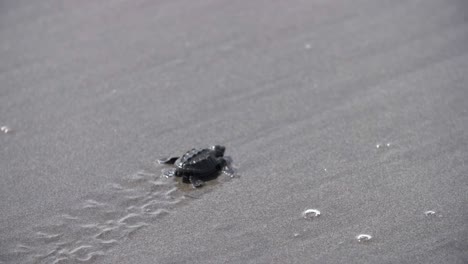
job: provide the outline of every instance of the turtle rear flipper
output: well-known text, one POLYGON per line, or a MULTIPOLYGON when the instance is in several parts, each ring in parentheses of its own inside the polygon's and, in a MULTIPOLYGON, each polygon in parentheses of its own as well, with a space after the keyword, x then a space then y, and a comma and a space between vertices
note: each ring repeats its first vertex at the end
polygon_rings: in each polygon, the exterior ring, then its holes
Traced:
POLYGON ((204 185, 204 182, 201 180, 196 176, 190 176, 189 179, 191 183, 194 188, 198 188, 204 185))
POLYGON ((170 157, 168 158, 159 159, 156 161, 160 164, 174 164, 175 162, 179 157, 170 157))

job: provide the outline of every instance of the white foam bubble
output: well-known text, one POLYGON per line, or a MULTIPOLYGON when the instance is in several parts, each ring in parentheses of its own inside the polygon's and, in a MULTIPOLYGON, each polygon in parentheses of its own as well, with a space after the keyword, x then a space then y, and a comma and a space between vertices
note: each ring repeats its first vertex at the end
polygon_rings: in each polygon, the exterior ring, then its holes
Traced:
POLYGON ((372 238, 372 236, 368 234, 360 234, 356 236, 356 238, 358 241, 359 242, 367 242, 371 240, 372 238))
POLYGON ((308 219, 313 219, 318 217, 322 214, 321 213, 319 210, 315 209, 306 209, 302 214, 303 218, 308 219))

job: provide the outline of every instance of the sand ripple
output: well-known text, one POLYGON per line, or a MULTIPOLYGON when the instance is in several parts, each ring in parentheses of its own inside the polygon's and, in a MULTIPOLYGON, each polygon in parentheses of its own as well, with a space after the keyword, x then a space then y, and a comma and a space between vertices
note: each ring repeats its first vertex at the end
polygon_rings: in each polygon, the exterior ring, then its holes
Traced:
POLYGON ((111 248, 125 240, 135 232, 146 226, 157 223, 157 219, 168 214, 185 200, 191 200, 186 196, 187 192, 177 188, 177 182, 171 179, 167 179, 158 174, 145 171, 140 171, 130 176, 118 183, 112 183, 108 185, 105 192, 88 197, 80 205, 61 215, 57 216, 57 224, 46 226, 34 227, 29 237, 20 242, 9 252, 3 254, 2 258, 17 263, 92 263, 98 257, 106 254, 111 248))
MULTIPOLYGON (((105 255, 115 246, 124 241, 137 231, 149 225, 157 224, 157 220, 194 199, 198 199, 205 193, 213 190, 218 183, 228 181, 235 176, 239 176, 234 168, 231 173, 226 173, 216 179, 207 182, 203 188, 193 189, 189 184, 183 184, 179 178, 167 178, 163 175, 163 171, 153 172, 143 170, 130 175, 120 181, 108 184, 103 191, 86 196, 73 208, 49 219, 50 224, 45 226, 34 226, 0 253, 0 263, 93 263, 99 257, 105 255)), ((232 160, 227 157, 229 164, 232 160)))

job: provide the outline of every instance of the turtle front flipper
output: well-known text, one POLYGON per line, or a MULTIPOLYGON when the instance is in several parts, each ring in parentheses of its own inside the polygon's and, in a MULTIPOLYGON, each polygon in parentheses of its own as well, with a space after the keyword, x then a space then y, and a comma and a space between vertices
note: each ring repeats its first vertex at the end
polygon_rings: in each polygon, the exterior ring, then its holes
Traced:
POLYGON ((226 158, 218 158, 217 161, 218 162, 217 167, 216 165, 217 170, 221 171, 226 174, 232 177, 234 177, 235 171, 230 165, 231 161, 229 158, 225 157, 226 158))
POLYGON ((175 162, 179 157, 170 157, 168 158, 159 159, 156 161, 160 164, 174 164, 175 162))
POLYGON ((204 182, 197 177, 198 176, 191 176, 190 175, 189 180, 192 185, 194 188, 198 188, 204 185, 204 182))
POLYGON ((231 177, 235 177, 236 176, 235 174, 236 172, 234 168, 233 168, 228 164, 226 165, 225 165, 222 171, 225 174, 231 177))

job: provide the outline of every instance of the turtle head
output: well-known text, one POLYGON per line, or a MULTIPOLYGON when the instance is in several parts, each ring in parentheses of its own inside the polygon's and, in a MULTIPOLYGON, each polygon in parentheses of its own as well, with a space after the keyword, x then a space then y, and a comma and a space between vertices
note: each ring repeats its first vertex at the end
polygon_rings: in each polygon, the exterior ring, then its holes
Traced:
POLYGON ((215 152, 215 156, 218 157, 223 157, 225 151, 225 147, 220 145, 214 145, 216 146, 212 146, 211 149, 215 152))

